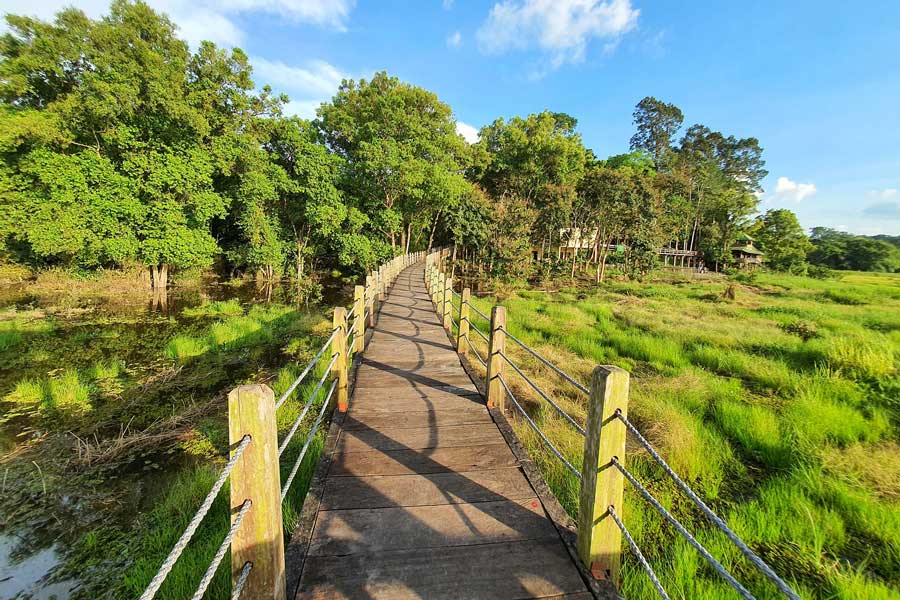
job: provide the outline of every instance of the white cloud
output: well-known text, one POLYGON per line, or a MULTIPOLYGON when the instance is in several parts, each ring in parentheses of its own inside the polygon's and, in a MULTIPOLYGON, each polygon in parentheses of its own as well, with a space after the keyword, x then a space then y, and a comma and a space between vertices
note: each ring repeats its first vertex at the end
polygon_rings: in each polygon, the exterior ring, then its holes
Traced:
POLYGON ((280 61, 272 61, 259 57, 251 57, 250 62, 254 69, 254 81, 258 87, 268 84, 276 91, 288 93, 291 100, 285 108, 285 112, 309 119, 315 117, 315 111, 319 104, 331 98, 337 90, 343 79, 351 77, 329 63, 321 60, 310 61, 301 66, 287 64, 280 61))
POLYGON ((456 31, 449 36, 448 35, 446 42, 449 47, 460 47, 462 40, 461 31, 456 31))
POLYGON ((453 7, 454 3, 454 0, 442 0, 442 5, 445 10, 449 10, 453 7))
MULTIPOLYGON (((224 46, 242 45, 247 35, 234 21, 234 17, 246 14, 259 13, 276 15, 289 21, 309 23, 342 31, 346 29, 346 22, 355 4, 354 0, 148 0, 148 4, 156 10, 167 14, 179 28, 180 35, 196 48, 201 40, 209 40, 224 46)), ((91 18, 97 18, 109 12, 109 0, 80 0, 76 3, 66 0, 3 0, 2 12, 32 16, 50 21, 61 9, 74 4, 91 18)), ((0 25, 0 31, 5 30, 5 25, 0 25)))
POLYGON ((479 140, 479 135, 478 131, 475 127, 460 121, 456 121, 456 132, 464 138, 468 143, 473 144, 479 140))
POLYGON ((604 52, 612 51, 621 36, 635 27, 640 11, 632 7, 630 0, 504 0, 493 5, 488 17, 476 34, 480 48, 486 53, 497 54, 512 50, 525 50, 535 46, 549 54, 552 66, 557 67, 567 62, 579 62, 584 60, 588 42, 593 38, 605 39, 604 52))
POLYGON ((782 176, 777 179, 775 191, 776 196, 793 200, 798 202, 807 197, 814 195, 817 190, 815 184, 811 183, 799 183, 782 176))
POLYGON ((888 199, 896 197, 900 191, 896 188, 888 188, 880 190, 874 190, 870 191, 868 195, 872 197, 884 199, 888 199))

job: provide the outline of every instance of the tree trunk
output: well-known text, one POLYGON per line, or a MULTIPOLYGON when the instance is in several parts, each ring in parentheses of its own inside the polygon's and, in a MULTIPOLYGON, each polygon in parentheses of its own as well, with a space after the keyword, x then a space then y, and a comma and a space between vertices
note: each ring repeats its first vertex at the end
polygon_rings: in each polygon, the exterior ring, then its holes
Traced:
POLYGON ((404 252, 408 255, 411 242, 411 230, 412 224, 410 221, 407 225, 406 236, 406 240, 404 252))
POLYGON ((156 290, 167 288, 168 264, 166 263, 162 263, 158 265, 153 265, 150 267, 151 273, 152 288, 156 290))
POLYGON ((436 213, 429 236, 428 249, 431 250, 433 245, 433 242, 440 216, 442 212, 442 209, 436 213))

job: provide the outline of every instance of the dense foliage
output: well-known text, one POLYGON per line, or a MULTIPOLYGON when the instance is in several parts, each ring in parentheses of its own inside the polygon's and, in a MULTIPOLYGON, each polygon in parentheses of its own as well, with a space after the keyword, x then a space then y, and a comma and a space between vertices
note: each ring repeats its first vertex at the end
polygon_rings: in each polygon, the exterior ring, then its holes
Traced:
MULTIPOLYGON (((656 266, 663 246, 697 253, 708 268, 720 269, 733 264, 732 247, 739 235, 755 231, 773 269, 804 272, 809 242, 789 210, 772 211, 753 220, 766 169, 758 139, 729 136, 697 123, 685 129, 680 108, 648 96, 636 104, 631 153, 599 159, 583 143, 574 116, 550 111, 495 121, 481 129, 479 142, 469 146, 456 132, 453 111, 430 92, 379 72, 370 80, 345 80, 312 122, 282 114, 287 98, 256 87, 248 58, 240 49, 224 50, 206 41, 193 51, 176 36, 176 25, 140 1, 115 0, 107 16, 94 21, 75 8, 61 11, 52 24, 22 16, 7 16, 8 30, 0 41, 0 260, 37 267, 58 266, 82 272, 138 264, 148 268, 154 286, 166 286, 169 270, 213 266, 270 279, 287 275, 302 279, 317 267, 364 271, 391 254, 450 242, 494 276, 515 278, 574 273, 579 263, 594 265, 597 281, 603 279, 608 262, 616 262, 626 275, 641 276, 656 266)), ((816 230, 812 262, 832 268, 895 270, 897 253, 887 242, 816 230)))

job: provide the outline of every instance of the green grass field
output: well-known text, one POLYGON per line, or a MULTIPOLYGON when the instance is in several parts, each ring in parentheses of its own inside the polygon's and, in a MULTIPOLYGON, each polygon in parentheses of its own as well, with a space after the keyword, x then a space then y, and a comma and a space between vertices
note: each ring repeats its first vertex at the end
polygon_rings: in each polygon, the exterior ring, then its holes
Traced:
MULTIPOLYGON (((900 381, 900 275, 846 273, 830 280, 761 274, 750 284, 736 284, 736 300, 723 299, 728 282, 661 281, 650 283, 609 283, 598 288, 546 292, 520 289, 499 301, 508 308, 509 330, 584 383, 596 364, 616 364, 631 371, 630 417, 670 463, 761 557, 774 567, 804 598, 877 599, 900 598, 900 381)), ((627 483, 624 520, 673 598, 739 598, 627 483)), ((781 595, 718 533, 637 446, 629 442, 626 463, 651 491, 758 598, 777 598, 781 595)), ((582 438, 507 367, 509 382, 550 438, 574 464, 581 464, 582 438)), ((559 499, 574 516, 577 512, 578 481, 544 448, 522 419, 516 427, 559 499)), ((512 345, 509 354, 582 424, 587 398, 512 345)), ((624 572, 623 593, 633 599, 656 597, 650 581, 628 555, 624 572)), ((477 299, 477 307, 486 313, 497 298, 477 299)), ((475 324, 486 333, 488 325, 477 318, 475 324)), ((484 357, 484 345, 471 336, 484 357)))

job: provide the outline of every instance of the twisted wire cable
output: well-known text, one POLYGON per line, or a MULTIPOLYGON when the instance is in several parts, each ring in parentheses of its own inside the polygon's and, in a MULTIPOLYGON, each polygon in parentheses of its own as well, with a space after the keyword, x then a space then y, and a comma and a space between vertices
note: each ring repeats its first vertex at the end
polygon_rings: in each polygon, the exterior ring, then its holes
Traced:
POLYGON ((229 547, 234 536, 238 530, 243 519, 252 504, 251 499, 245 499, 230 529, 225 538, 219 547, 204 575, 196 591, 192 597, 192 600, 201 600, 205 593, 215 574, 220 563, 229 547))
POLYGON ((474 355, 477 359, 482 365, 483 367, 487 367, 486 361, 482 358, 478 351, 475 347, 471 342, 467 336, 465 338, 468 345, 474 355))
POLYGON ((507 385, 502 376, 497 377, 515 406, 526 420, 531 427, 538 435, 551 452, 581 481, 582 475, 562 454, 552 443, 537 426, 523 408, 518 402, 510 389, 507 385))
POLYGON ((503 329, 507 337, 515 342, 530 354, 541 362, 546 366, 586 395, 590 394, 589 389, 567 374, 531 348, 512 334, 503 326, 503 329))
POLYGON ((712 511, 682 479, 678 476, 630 421, 622 414, 621 410, 617 410, 614 416, 621 420, 638 441, 676 484, 701 510, 710 521, 719 528, 750 562, 754 564, 783 594, 792 600, 802 600, 778 575, 735 534, 721 518, 712 511))
POLYGON ((298 377, 284 393, 275 404, 276 412, 287 399, 304 379, 320 359, 333 340, 340 328, 335 328, 332 333, 317 354, 298 377))
POLYGON ((300 415, 295 421, 279 447, 278 454, 280 458, 291 439, 295 434, 301 422, 307 413, 331 370, 339 354, 335 352, 332 356, 331 361, 326 369, 306 403, 300 415))
POLYGON ((564 418, 580 435, 585 436, 585 430, 569 415, 559 406, 539 387, 503 352, 498 353, 536 392, 556 410, 558 414, 564 418))
POLYGON ((167 557, 162 564, 159 570, 141 596, 139 600, 149 600, 153 598, 174 566, 186 546, 193 536, 200 523, 207 513, 237 461, 251 441, 251 436, 245 435, 241 440, 215 482, 212 488, 167 557))
POLYGON ((724 566, 716 560, 674 516, 669 513, 657 500, 619 461, 617 457, 613 457, 612 463, 629 481, 636 490, 688 541, 726 582, 736 589, 741 596, 747 600, 755 600, 751 593, 726 570, 724 566))
POLYGON ((487 336, 476 327, 467 319, 467 320, 470 324, 470 331, 474 332, 475 333, 489 345, 490 344, 489 339, 487 336))
POLYGON ((338 382, 336 378, 332 383, 331 387, 323 403, 319 413, 309 433, 306 441, 281 491, 281 500, 284 500, 295 476, 310 445, 330 403, 331 398, 338 382))
POLYGON ((610 515, 623 534, 632 552, 638 560, 640 564, 649 577, 660 596, 665 600, 670 600, 670 598, 661 584, 652 568, 633 539, 630 533, 618 516, 613 506, 609 506, 608 511, 610 515))
POLYGON ((489 321, 491 320, 490 317, 481 311, 470 302, 468 302, 470 309, 483 318, 489 321))

